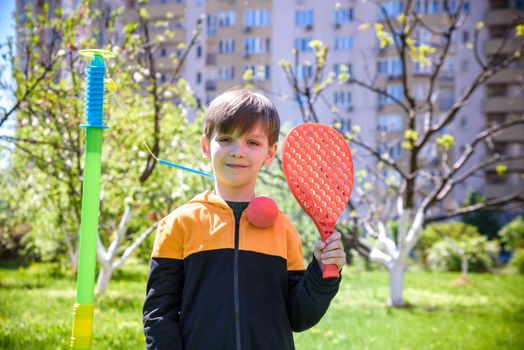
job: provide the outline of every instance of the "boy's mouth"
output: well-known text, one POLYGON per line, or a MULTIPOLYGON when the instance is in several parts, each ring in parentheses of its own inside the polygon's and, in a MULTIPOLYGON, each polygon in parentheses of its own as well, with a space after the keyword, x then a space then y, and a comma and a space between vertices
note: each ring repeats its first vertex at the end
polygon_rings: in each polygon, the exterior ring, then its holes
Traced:
POLYGON ((246 165, 232 164, 226 164, 226 166, 237 169, 243 168, 247 168, 247 166, 246 165))

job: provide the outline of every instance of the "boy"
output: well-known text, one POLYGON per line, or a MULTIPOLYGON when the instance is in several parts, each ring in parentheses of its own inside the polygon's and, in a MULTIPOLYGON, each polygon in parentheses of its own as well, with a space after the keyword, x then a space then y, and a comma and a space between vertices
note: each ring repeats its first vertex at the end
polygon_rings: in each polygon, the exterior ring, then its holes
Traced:
POLYGON ((212 349, 260 350, 273 349, 294 349, 292 331, 301 331, 312 327, 321 319, 339 288, 340 279, 323 279, 321 270, 324 264, 336 264, 340 270, 346 261, 339 233, 333 233, 326 243, 317 242, 312 261, 305 271, 300 238, 294 227, 283 213, 279 212, 273 226, 262 229, 250 224, 243 211, 255 196, 255 183, 262 166, 269 166, 275 157, 280 126, 279 116, 273 104, 263 95, 246 90, 231 90, 217 97, 210 105, 206 114, 204 134, 201 138, 202 155, 211 161, 215 178, 214 190, 202 193, 161 220, 157 230, 152 256, 143 313, 144 330, 147 349, 184 349, 189 350, 212 349))

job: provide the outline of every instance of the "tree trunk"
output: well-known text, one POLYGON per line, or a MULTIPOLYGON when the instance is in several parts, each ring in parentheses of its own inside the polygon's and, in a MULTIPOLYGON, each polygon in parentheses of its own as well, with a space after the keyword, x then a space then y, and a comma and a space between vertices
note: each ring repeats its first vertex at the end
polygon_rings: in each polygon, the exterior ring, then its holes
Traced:
POLYGON ((113 268, 111 264, 107 264, 102 267, 99 272, 97 281, 96 292, 98 294, 103 294, 107 288, 109 282, 111 278, 113 272, 113 268))
POLYGON ((468 280, 468 269, 469 271, 468 262, 468 257, 464 254, 462 254, 461 257, 461 266, 462 276, 465 282, 466 281, 468 280))
POLYGON ((396 307, 404 306, 403 291, 404 279, 405 265, 400 261, 396 261, 393 267, 389 269, 390 281, 390 292, 389 305, 396 307))

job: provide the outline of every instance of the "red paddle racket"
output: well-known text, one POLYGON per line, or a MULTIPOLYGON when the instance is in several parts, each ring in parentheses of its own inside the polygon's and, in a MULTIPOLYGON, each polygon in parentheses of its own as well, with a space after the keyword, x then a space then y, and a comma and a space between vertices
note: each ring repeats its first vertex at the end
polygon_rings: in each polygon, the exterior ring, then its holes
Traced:
MULTIPOLYGON (((333 232, 336 222, 348 203, 353 186, 353 163, 350 149, 344 137, 334 129, 326 125, 311 123, 305 123, 294 127, 285 138, 282 153, 283 170, 290 190, 302 208, 313 220, 324 242, 333 232)), ((325 265, 323 273, 323 278, 339 278, 339 272, 336 265, 325 265)))

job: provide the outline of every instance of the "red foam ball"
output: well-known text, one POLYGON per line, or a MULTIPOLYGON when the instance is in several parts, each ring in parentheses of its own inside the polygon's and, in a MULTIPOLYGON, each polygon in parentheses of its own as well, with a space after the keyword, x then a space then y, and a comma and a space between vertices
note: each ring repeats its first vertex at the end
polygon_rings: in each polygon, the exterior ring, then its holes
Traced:
POLYGON ((250 223, 257 227, 262 228, 267 228, 273 225, 277 217, 278 213, 278 207, 274 201, 268 197, 262 196, 256 198, 252 200, 246 209, 247 217, 250 223))

